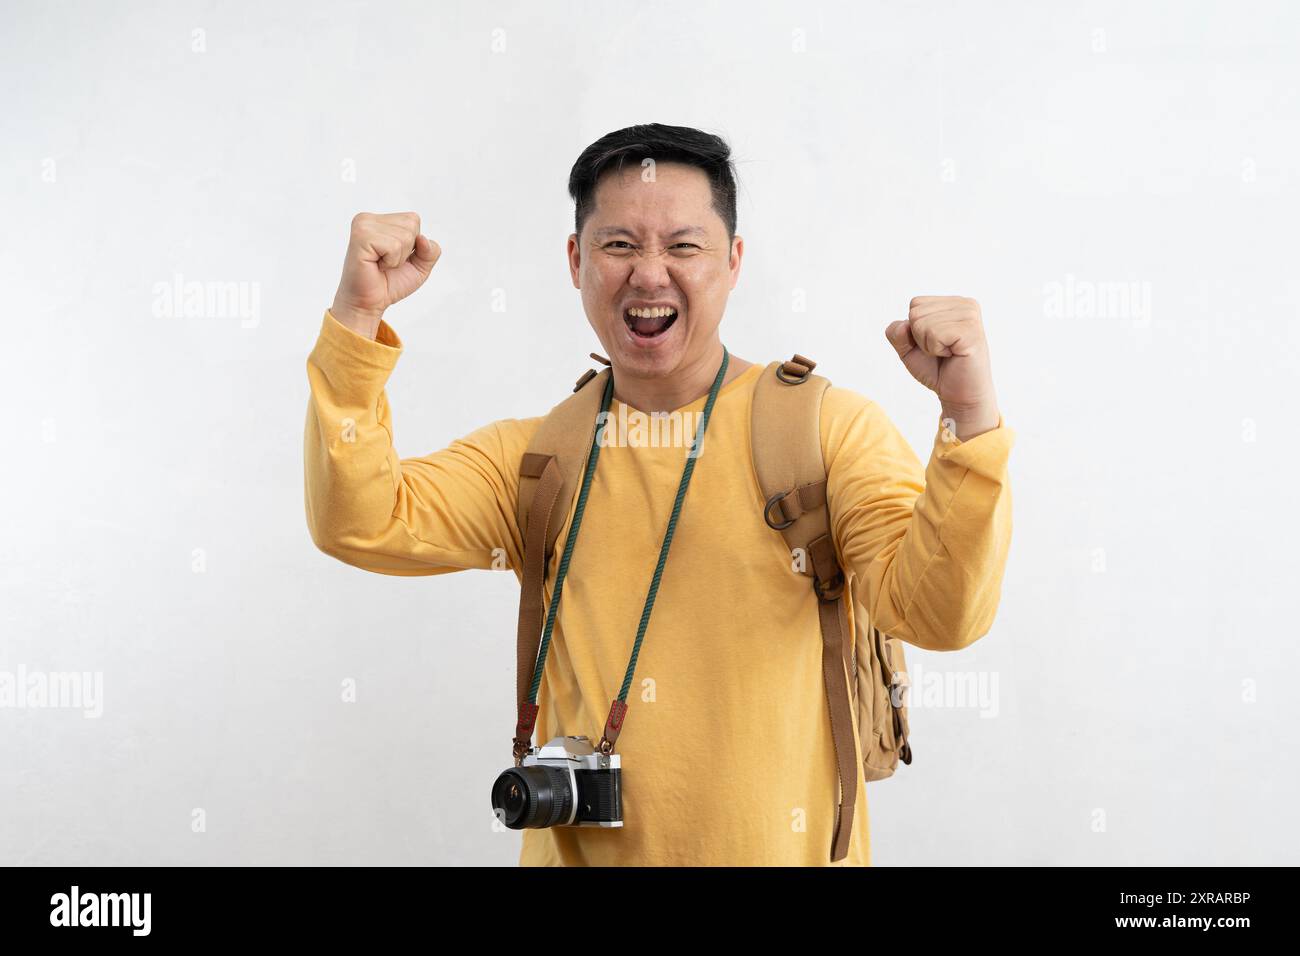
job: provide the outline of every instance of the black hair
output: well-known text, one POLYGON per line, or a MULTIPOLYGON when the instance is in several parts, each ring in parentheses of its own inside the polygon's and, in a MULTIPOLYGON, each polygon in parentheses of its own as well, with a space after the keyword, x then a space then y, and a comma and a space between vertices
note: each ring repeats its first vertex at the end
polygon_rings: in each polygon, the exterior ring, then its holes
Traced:
POLYGON ((568 190, 575 204, 575 231, 580 237, 584 223, 594 209, 596 187, 603 174, 614 169, 621 173, 625 160, 631 157, 639 166, 646 157, 657 162, 677 162, 700 168, 707 176, 711 187, 713 207, 725 224, 730 245, 735 236, 737 219, 736 181, 730 146, 721 137, 692 128, 657 124, 631 126, 606 134, 585 149, 574 164, 569 177, 568 190))

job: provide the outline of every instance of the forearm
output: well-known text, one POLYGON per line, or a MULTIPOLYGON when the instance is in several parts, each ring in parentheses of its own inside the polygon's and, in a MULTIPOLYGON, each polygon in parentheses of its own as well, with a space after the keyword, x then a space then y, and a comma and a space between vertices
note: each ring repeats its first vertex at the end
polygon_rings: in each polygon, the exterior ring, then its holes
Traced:
POLYGON ((846 570, 855 577, 855 598, 865 605, 874 625, 886 634, 926 649, 951 650, 966 646, 988 631, 995 616, 1011 533, 1011 496, 1007 464, 1015 433, 999 420, 994 428, 963 442, 941 418, 937 423, 929 461, 924 468, 909 444, 880 407, 837 388, 827 393, 831 403, 823 412, 835 538, 846 570))
POLYGON ((327 554, 364 569, 394 575, 430 575, 465 569, 517 567, 520 542, 513 521, 519 457, 527 440, 527 427, 514 419, 490 423, 428 455, 402 459, 394 449, 392 418, 383 388, 402 346, 387 324, 380 324, 375 341, 367 341, 336 323, 328 313, 307 365, 311 391, 304 438, 306 512, 313 541, 327 554), (511 451, 507 452, 503 435, 508 431, 511 451))
POLYGON ((967 646, 988 632, 996 615, 1012 530, 1011 497, 1007 460, 1014 435, 999 422, 998 427, 968 441, 955 440, 940 427, 926 471, 925 490, 915 503, 904 537, 898 541, 892 560, 886 548, 868 568, 868 594, 876 596, 871 617, 882 632, 920 647, 935 650, 955 650, 967 646))
POLYGON ((401 350, 388 335, 386 341, 366 341, 343 327, 327 311, 318 339, 306 363, 310 390, 304 436, 305 496, 307 522, 313 541, 323 551, 351 563, 360 563, 360 552, 368 552, 391 530, 395 488, 388 460, 391 451, 390 422, 383 388, 401 350))

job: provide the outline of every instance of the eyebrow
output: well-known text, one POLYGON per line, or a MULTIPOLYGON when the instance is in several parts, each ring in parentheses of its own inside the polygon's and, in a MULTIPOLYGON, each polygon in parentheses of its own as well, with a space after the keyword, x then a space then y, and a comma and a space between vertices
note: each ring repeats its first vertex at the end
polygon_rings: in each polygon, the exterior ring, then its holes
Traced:
MULTIPOLYGON (((633 232, 625 227, 619 226, 609 226, 596 230, 594 238, 603 238, 614 235, 625 235, 632 236, 633 232)), ((671 239, 686 235, 707 236, 706 230, 699 226, 687 226, 678 229, 669 234, 667 238, 671 239)))

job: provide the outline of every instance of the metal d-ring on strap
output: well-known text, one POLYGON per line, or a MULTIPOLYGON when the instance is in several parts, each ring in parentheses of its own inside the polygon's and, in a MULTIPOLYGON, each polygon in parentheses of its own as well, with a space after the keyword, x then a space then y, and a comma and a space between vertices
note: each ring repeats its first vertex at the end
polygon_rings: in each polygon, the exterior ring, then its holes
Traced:
POLYGON ((790 494, 793 489, 785 491, 781 491, 774 494, 767 500, 763 513, 765 522, 770 527, 776 530, 782 530, 788 527, 794 523, 795 519, 790 518, 780 522, 773 521, 773 506, 790 494))
MULTIPOLYGON (((625 677, 618 697, 613 701, 604 732, 597 746, 602 753, 611 753, 621 728, 636 664, 649 621, 684 500, 704 438, 713 407, 729 364, 729 354, 724 345, 721 365, 710 389, 699 427, 690 449, 647 596, 625 677)), ((591 481, 595 471, 613 393, 613 368, 606 383, 596 430, 579 493, 573 522, 566 539, 545 623, 527 703, 535 705, 563 586, 585 510, 591 481)))
POLYGON ((816 365, 814 361, 796 353, 791 360, 781 364, 776 369, 776 377, 786 384, 794 385, 801 384, 808 379, 816 365))

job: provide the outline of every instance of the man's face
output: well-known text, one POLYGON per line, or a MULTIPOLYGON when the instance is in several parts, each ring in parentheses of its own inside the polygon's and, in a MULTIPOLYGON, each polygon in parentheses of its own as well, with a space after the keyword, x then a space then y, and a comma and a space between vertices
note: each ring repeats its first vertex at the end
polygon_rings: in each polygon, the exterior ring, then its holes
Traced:
POLYGON ((703 170, 684 164, 667 162, 654 165, 654 181, 645 181, 640 165, 605 174, 596 186, 594 210, 583 225, 582 235, 568 237, 568 257, 574 285, 581 290, 585 312, 607 355, 621 373, 641 378, 660 378, 691 370, 710 359, 718 341, 717 331, 729 293, 738 278, 744 242, 738 236, 729 245, 725 223, 713 207, 709 181, 703 170), (676 317, 636 316, 629 310, 674 308, 676 317))

